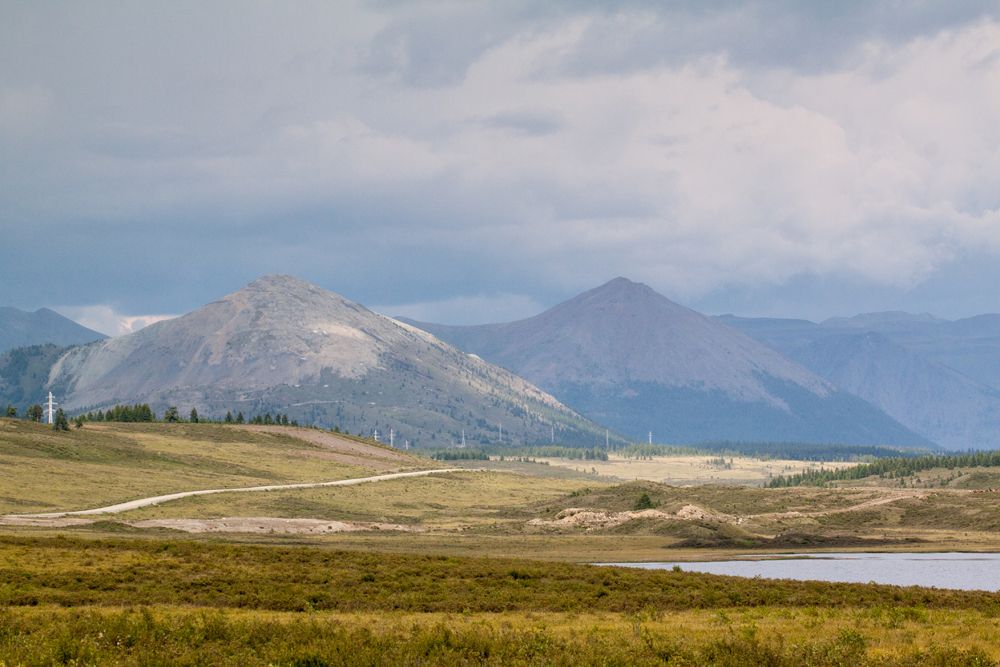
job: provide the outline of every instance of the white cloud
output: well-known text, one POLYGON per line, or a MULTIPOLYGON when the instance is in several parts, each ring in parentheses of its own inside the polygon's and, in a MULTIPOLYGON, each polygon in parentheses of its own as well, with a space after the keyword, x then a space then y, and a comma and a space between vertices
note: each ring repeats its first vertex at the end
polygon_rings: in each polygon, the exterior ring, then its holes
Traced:
POLYGON ((176 315, 128 315, 120 313, 108 305, 92 305, 88 306, 57 307, 52 309, 88 328, 113 337, 135 332, 140 330, 151 324, 176 317, 176 315))
MULTIPOLYGON (((538 10, 433 3, 416 7, 342 5, 307 18, 269 6, 239 12, 223 38, 163 8, 153 20, 111 9, 76 17, 87 29, 39 32, 39 44, 0 32, 0 56, 23 65, 0 77, 0 125, 33 115, 47 137, 0 156, 0 194, 7 193, 19 223, 76 225, 88 220, 159 231, 184 224, 229 225, 235 230, 199 244, 196 231, 183 258, 224 273, 219 238, 232 245, 229 272, 287 256, 286 271, 326 264, 367 272, 372 282, 411 266, 439 288, 412 307, 431 320, 461 315, 463 294, 523 291, 548 294, 590 287, 609 275, 626 275, 687 300, 730 286, 781 285, 803 274, 908 289, 967 251, 1000 253, 1000 49, 1000 23, 987 18, 969 23, 958 10, 898 12, 894 4, 821 12, 781 5, 686 13, 679 4, 665 16, 643 11, 538 10), (128 24, 132 41, 146 47, 127 51, 111 36, 96 49, 85 41, 118 24, 128 24), (263 220, 271 238, 241 233, 247 220, 263 220), (764 27, 767 36, 748 48, 746 35, 764 27), (46 42, 48 33, 66 36, 67 44, 46 42), (513 275, 523 282, 514 288, 501 277, 513 275), (458 269, 453 258, 473 257, 458 269)), ((519 310, 509 294, 485 298, 505 313, 519 310)), ((131 326, 114 313, 100 316, 118 331, 131 326)), ((73 262, 92 257, 83 240, 73 262)))

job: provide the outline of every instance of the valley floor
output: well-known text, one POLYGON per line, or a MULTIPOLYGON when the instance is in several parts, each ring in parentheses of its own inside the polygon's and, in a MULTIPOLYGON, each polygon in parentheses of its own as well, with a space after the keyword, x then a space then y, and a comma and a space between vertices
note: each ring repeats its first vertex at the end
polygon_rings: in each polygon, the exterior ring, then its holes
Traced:
POLYGON ((487 468, 434 472, 438 462, 314 429, 241 429, 221 425, 101 424, 62 434, 35 424, 0 419, 0 511, 7 515, 0 527, 0 664, 100 663, 329 664, 660 664, 670 656, 672 664, 994 664, 1000 652, 992 638, 999 629, 1000 594, 881 586, 750 580, 675 572, 645 572, 573 564, 581 562, 676 561, 821 550, 1000 551, 1000 493, 990 484, 999 470, 933 472, 887 485, 864 479, 850 487, 769 489, 718 484, 683 486, 641 480, 626 482, 552 463, 490 462, 487 468), (137 503, 116 513, 42 517, 171 493, 237 487, 243 492, 188 495, 155 504, 137 503), (272 485, 296 488, 245 489, 272 485))

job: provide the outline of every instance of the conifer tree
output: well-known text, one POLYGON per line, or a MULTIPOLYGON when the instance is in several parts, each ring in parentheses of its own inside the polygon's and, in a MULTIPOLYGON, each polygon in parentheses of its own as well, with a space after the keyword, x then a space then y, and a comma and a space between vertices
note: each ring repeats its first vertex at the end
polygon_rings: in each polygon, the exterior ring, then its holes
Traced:
POLYGON ((56 411, 52 428, 55 430, 69 431, 69 425, 68 420, 64 411, 62 408, 58 408, 56 411))

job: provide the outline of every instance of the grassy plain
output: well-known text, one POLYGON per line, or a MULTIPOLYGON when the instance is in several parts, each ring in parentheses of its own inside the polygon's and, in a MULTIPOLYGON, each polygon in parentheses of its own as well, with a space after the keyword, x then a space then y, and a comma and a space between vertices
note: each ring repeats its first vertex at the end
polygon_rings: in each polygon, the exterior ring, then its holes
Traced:
POLYGON ((567 468, 621 481, 645 480, 680 486, 711 484, 736 485, 762 485, 774 476, 795 474, 822 468, 837 468, 855 465, 849 462, 823 462, 762 459, 738 456, 683 455, 679 456, 657 456, 644 459, 628 458, 612 453, 607 461, 587 461, 551 458, 538 459, 550 465, 567 468))
POLYGON ((529 509, 540 502, 551 502, 587 487, 587 482, 568 480, 544 480, 513 473, 470 471, 441 474, 430 477, 392 480, 366 485, 240 494, 236 496, 199 496, 121 514, 123 521, 180 517, 212 518, 230 516, 256 516, 323 519, 420 525, 428 529, 453 529, 492 526, 498 529, 507 524, 520 525, 536 515, 529 509))
POLYGON ((84 509, 153 495, 199 489, 342 479, 392 469, 427 467, 429 462, 413 458, 407 461, 376 457, 338 457, 323 445, 294 437, 294 430, 243 428, 213 424, 86 424, 83 429, 62 432, 28 421, 0 419, 0 513, 21 513, 84 509))

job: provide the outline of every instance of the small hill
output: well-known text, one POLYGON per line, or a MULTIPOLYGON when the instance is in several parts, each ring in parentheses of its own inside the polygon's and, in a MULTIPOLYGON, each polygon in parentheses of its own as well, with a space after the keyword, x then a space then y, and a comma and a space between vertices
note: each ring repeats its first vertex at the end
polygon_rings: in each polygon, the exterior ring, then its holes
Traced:
POLYGON ((590 418, 640 439, 650 430, 659 441, 690 442, 721 439, 819 442, 924 444, 928 442, 870 404, 835 387, 798 364, 732 328, 675 303, 646 286, 619 277, 532 318, 510 323, 463 327, 414 323, 439 337, 525 377, 590 418))
POLYGON ((378 445, 314 429, 282 427, 206 424, 122 423, 86 423, 81 430, 56 431, 47 425, 0 417, 0 514, 80 510, 161 494, 221 487, 232 488, 335 480, 431 467, 431 461, 378 445))
POLYGON ((0 353, 20 347, 48 344, 63 346, 78 345, 104 339, 105 335, 87 328, 47 308, 42 308, 32 312, 23 311, 12 307, 0 307, 0 353))
POLYGON ((397 444, 446 445, 460 441, 464 429, 467 442, 485 444, 499 440, 502 425, 504 443, 547 442, 553 430, 561 441, 591 444, 605 433, 543 391, 511 373, 458 350, 423 331, 371 311, 339 295, 289 276, 266 276, 221 299, 178 318, 157 323, 134 333, 72 349, 61 355, 52 366, 46 387, 57 392, 64 407, 75 412, 119 403, 148 402, 158 410, 176 404, 183 414, 194 406, 204 415, 219 416, 229 410, 253 414, 279 410, 300 421, 371 434, 376 429, 386 437, 392 428, 397 444))

